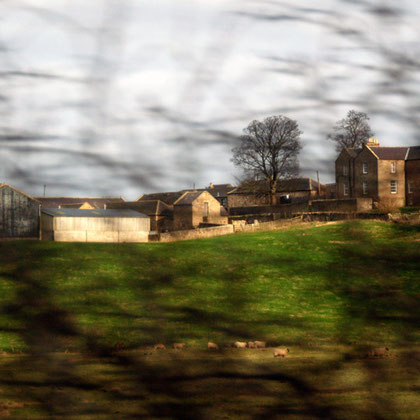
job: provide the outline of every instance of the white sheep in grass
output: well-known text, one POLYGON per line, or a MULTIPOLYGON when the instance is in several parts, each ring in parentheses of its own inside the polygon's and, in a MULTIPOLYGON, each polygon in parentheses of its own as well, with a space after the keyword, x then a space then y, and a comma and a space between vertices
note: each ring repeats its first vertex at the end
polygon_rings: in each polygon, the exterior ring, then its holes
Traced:
POLYGON ((247 343, 245 342, 237 342, 239 341, 233 343, 233 345, 234 348, 245 348, 247 347, 247 343))
POLYGON ((370 358, 383 357, 387 356, 389 350, 388 347, 381 347, 377 348, 374 348, 370 350, 367 352, 365 357, 370 358))
POLYGON ((263 348, 267 347, 267 343, 264 341, 254 341, 254 344, 255 348, 263 348))
POLYGON ((183 342, 181 343, 174 343, 173 345, 173 349, 177 350, 181 350, 185 348, 185 343, 183 342))
POLYGON ((288 348, 278 348, 274 349, 274 357, 280 357, 280 356, 284 358, 290 351, 288 348))
POLYGON ((248 348, 256 348, 255 343, 256 342, 248 342, 247 345, 248 348))
POLYGON ((210 350, 219 350, 219 347, 216 343, 212 342, 208 342, 207 347, 210 350))
POLYGON ((165 350, 166 348, 167 347, 163 344, 157 344, 154 346, 154 350, 165 350))

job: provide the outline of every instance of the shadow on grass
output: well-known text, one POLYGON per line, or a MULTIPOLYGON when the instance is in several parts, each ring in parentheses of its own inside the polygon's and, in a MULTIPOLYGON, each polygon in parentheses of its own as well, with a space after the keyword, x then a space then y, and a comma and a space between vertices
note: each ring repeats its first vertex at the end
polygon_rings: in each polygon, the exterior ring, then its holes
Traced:
POLYGON ((10 355, 11 345, 3 347, 9 352, 2 361, 2 387, 7 389, 8 399, 21 402, 24 389, 24 405, 14 409, 21 416, 31 413, 52 417, 122 418, 145 417, 198 418, 240 417, 341 418, 402 418, 397 391, 403 382, 410 399, 413 368, 419 367, 416 352, 401 352, 398 357, 374 360, 362 358, 369 345, 403 348, 416 342, 419 314, 416 304, 417 289, 415 284, 419 271, 418 246, 403 241, 419 231, 381 224, 349 223, 332 227, 225 238, 156 246, 17 243, 1 243, 2 278, 5 294, 2 301, 2 330, 17 336, 13 348, 22 350, 22 355, 10 355), (271 344, 292 346, 291 357, 285 360, 274 359, 272 350, 234 349, 227 346, 235 340, 248 341, 267 340, 271 344), (170 344, 182 341, 188 343, 185 351, 152 351, 149 346, 158 343, 170 344), (208 340, 221 344, 221 351, 212 353, 205 349, 208 340), (353 393, 362 393, 363 398, 355 398, 353 393))

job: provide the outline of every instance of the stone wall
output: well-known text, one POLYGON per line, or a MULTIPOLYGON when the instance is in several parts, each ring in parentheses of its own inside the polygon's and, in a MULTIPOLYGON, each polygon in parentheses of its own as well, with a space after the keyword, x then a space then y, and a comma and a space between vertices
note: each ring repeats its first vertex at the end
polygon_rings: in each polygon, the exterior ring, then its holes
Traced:
POLYGON ((318 200, 310 201, 309 212, 362 212, 372 210, 372 198, 349 198, 347 199, 340 199, 318 200))
POLYGON ((412 160, 410 161, 406 161, 406 178, 407 184, 406 205, 413 206, 420 206, 420 160, 412 160), (408 191, 408 183, 412 184, 411 185, 411 192, 408 191))
POLYGON ((187 230, 174 231, 160 234, 160 242, 169 242, 183 240, 189 240, 203 238, 207 238, 215 236, 220 236, 234 233, 233 225, 229 224, 229 225, 197 229, 187 230))

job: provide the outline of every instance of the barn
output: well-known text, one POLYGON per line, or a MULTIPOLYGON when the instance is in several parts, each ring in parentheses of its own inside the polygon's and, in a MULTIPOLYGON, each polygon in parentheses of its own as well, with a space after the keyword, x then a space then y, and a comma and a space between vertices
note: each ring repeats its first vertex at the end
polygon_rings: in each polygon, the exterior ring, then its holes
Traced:
POLYGON ((65 209, 41 209, 41 239, 69 242, 147 242, 150 230, 150 220, 148 216, 133 210, 97 209, 75 209, 67 208, 65 209))
POLYGON ((0 184, 0 239, 10 238, 39 239, 39 233, 40 223, 39 221, 40 203, 32 197, 7 184, 0 184))

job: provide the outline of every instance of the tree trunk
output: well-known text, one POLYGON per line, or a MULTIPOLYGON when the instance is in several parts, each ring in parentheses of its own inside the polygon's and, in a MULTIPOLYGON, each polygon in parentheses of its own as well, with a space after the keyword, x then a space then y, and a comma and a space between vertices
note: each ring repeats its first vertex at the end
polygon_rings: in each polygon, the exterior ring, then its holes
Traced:
POLYGON ((274 206, 277 204, 276 189, 277 191, 277 180, 270 182, 270 203, 273 207, 274 206))

